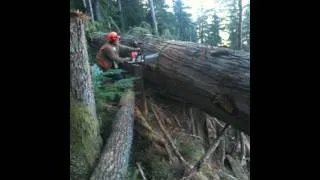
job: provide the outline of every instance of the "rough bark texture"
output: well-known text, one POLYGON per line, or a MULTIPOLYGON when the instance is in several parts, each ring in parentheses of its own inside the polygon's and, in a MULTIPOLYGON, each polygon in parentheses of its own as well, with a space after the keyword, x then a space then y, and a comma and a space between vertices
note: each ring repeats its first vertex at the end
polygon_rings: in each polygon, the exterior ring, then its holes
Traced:
POLYGON ((86 40, 84 33, 84 23, 81 17, 71 14, 70 25, 70 82, 71 80, 70 89, 70 102, 71 100, 70 109, 71 113, 70 114, 70 179, 77 180, 84 180, 88 179, 94 166, 100 151, 101 143, 102 143, 99 131, 99 123, 96 117, 94 97, 92 90, 90 71, 88 59, 86 40))
POLYGON ((93 88, 91 80, 88 52, 87 49, 87 43, 84 30, 84 21, 79 17, 73 16, 70 20, 70 88, 71 96, 76 100, 80 102, 89 106, 90 107, 90 111, 96 119, 96 111, 94 97, 93 88))
MULTIPOLYGON (((241 130, 250 135, 250 53, 246 52, 217 47, 207 47, 196 43, 176 41, 166 41, 149 36, 136 37, 122 36, 122 44, 130 44, 133 40, 142 41, 142 47, 146 53, 155 52, 159 53, 158 57, 144 62, 143 67, 143 73, 144 79, 161 88, 166 95, 174 99, 188 103, 216 117, 221 120, 231 124, 235 128, 241 130)), ((95 47, 99 47, 102 43, 104 33, 95 33, 90 39, 90 44, 95 47)), ((130 64, 124 64, 123 67, 130 71, 130 64)))
POLYGON ((133 126, 134 108, 135 104, 134 99, 134 94, 132 91, 128 91, 121 99, 120 102, 121 108, 117 113, 116 118, 112 126, 112 132, 108 139, 107 143, 103 151, 98 164, 93 173, 90 180, 122 180, 127 171, 128 163, 130 155, 133 133, 133 126))

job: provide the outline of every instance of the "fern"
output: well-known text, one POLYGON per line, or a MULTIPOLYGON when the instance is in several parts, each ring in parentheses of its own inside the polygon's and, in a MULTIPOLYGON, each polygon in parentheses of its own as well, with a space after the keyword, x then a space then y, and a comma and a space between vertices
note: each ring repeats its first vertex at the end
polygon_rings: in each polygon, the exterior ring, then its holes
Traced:
POLYGON ((120 69, 109 69, 109 70, 103 73, 103 75, 108 76, 109 77, 114 75, 117 74, 125 72, 124 70, 120 69))
POLYGON ((102 29, 103 25, 101 22, 95 21, 90 19, 90 21, 88 21, 85 25, 85 31, 90 34, 94 32, 96 32, 102 29))
MULTIPOLYGON (((94 88, 95 97, 96 101, 101 101, 107 103, 111 101, 115 101, 119 100, 126 90, 130 88, 133 88, 133 82, 138 78, 134 77, 131 77, 123 79, 120 80, 113 83, 103 84, 102 83, 102 82, 105 77, 105 76, 109 77, 119 73, 121 73, 125 71, 121 69, 111 69, 106 72, 101 71, 99 67, 96 64, 91 67, 92 80, 94 88)), ((103 105, 103 103, 99 102, 95 103, 98 104, 103 105)))

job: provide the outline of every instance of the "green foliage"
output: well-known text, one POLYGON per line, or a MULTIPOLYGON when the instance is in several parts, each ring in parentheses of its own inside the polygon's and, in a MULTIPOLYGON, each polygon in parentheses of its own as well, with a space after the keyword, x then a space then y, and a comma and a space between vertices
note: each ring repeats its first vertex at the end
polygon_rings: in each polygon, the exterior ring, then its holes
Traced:
POLYGON ((175 140, 178 148, 182 156, 187 160, 193 163, 196 163, 204 154, 205 153, 204 150, 203 142, 201 140, 193 138, 186 136, 177 136, 175 140))
POLYGON ((129 31, 127 33, 131 35, 132 36, 137 37, 141 36, 145 34, 151 34, 151 32, 149 28, 147 27, 148 28, 138 27, 131 27, 129 31))
POLYGON ((147 23, 149 22, 143 21, 142 21, 139 26, 140 27, 145 29, 149 31, 150 32, 152 32, 152 28, 151 24, 147 23))
POLYGON ((151 172, 147 174, 153 178, 153 179, 160 180, 171 180, 176 179, 175 177, 176 169, 171 166, 168 162, 163 159, 158 158, 160 157, 155 157, 150 163, 151 172))
POLYGON ((212 24, 209 25, 209 29, 207 42, 209 45, 216 46, 220 44, 221 44, 221 38, 219 34, 220 26, 220 21, 221 21, 219 17, 214 12, 212 24))
POLYGON ((141 23, 143 21, 144 21, 146 14, 146 10, 141 0, 121 0, 122 2, 122 11, 125 13, 122 13, 122 17, 123 15, 125 25, 124 26, 124 30, 128 30, 130 26, 131 27, 134 27, 141 23))
POLYGON ((85 11, 85 9, 83 5, 83 2, 79 0, 70 0, 70 9, 72 9, 77 10, 77 9, 81 11, 85 11))
POLYGON ((100 31, 102 28, 102 22, 94 21, 90 19, 86 24, 85 27, 85 32, 91 34, 89 33, 100 31))
POLYGON ((176 18, 176 24, 178 28, 178 35, 180 39, 180 40, 184 40, 186 41, 190 40, 194 32, 189 29, 188 27, 192 26, 191 15, 186 12, 186 8, 187 9, 189 8, 185 6, 181 0, 177 0, 175 1, 174 2, 173 8, 174 10, 174 14, 176 18))
POLYGON ((132 77, 125 77, 124 79, 117 81, 113 83, 112 82, 104 83, 105 79, 115 74, 124 71, 120 69, 111 69, 106 72, 101 71, 101 70, 95 63, 91 68, 91 74, 94 91, 96 107, 98 118, 101 124, 101 132, 105 141, 111 131, 111 126, 110 125, 115 116, 118 108, 112 104, 117 104, 121 97, 125 92, 129 88, 133 88, 133 83, 136 78, 132 77))
POLYGON ((104 81, 105 77, 110 77, 116 74, 124 71, 120 69, 111 69, 106 72, 102 72, 99 67, 96 64, 91 67, 92 76, 92 80, 94 88, 95 96, 96 100, 102 100, 106 102, 114 101, 118 101, 128 88, 132 88, 133 87, 133 83, 136 78, 135 77, 131 77, 123 79, 120 80, 113 83, 109 83, 103 84, 103 79, 104 81))
POLYGON ((115 20, 117 24, 120 24, 118 10, 117 3, 115 1, 105 0, 100 0, 100 5, 101 9, 100 10, 104 25, 110 16, 111 17, 115 20))
MULTIPOLYGON (((177 39, 177 31, 178 33, 176 26, 176 18, 174 14, 175 13, 169 12, 166 10, 167 6, 166 6, 159 1, 158 4, 156 2, 156 6, 155 10, 158 26, 159 35, 169 39, 177 39)), ((150 10, 147 14, 146 18, 148 23, 152 23, 151 11, 150 13, 150 10)))
POLYGON ((229 14, 228 19, 229 17, 229 23, 227 26, 227 27, 229 34, 229 39, 228 39, 230 43, 229 46, 232 49, 236 49, 240 48, 238 46, 239 39, 238 36, 239 32, 238 31, 239 19, 239 15, 238 0, 229 0, 228 3, 229 14))
POLYGON ((208 28, 209 28, 207 20, 208 20, 208 16, 205 14, 204 14, 198 18, 197 21, 197 28, 199 36, 200 37, 198 37, 201 43, 203 43, 207 42, 208 36, 208 30, 209 32, 208 28))

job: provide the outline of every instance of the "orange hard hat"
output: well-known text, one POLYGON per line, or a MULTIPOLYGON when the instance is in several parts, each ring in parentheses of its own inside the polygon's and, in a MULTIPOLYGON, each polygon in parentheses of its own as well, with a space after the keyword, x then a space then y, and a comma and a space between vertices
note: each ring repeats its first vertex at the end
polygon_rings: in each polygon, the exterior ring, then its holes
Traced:
POLYGON ((115 32, 110 32, 106 35, 106 39, 109 41, 113 41, 121 39, 120 38, 120 36, 115 32))

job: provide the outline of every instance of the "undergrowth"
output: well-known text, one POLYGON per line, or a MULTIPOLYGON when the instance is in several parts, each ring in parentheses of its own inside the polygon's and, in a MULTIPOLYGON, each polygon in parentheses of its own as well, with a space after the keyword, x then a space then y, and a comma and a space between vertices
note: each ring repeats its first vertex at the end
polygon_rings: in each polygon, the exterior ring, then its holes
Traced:
POLYGON ((182 156, 187 160, 192 163, 196 163, 204 154, 205 152, 202 141, 198 139, 193 138, 189 136, 185 135, 186 136, 176 136, 175 140, 178 148, 182 156))
POLYGON ((92 81, 94 92, 97 113, 100 124, 102 136, 106 139, 111 131, 110 127, 111 122, 115 117, 118 107, 117 105, 121 97, 125 92, 129 88, 133 88, 133 83, 136 78, 129 75, 125 74, 123 70, 119 69, 111 69, 106 72, 104 72, 95 64, 91 67, 92 81), (124 78, 118 81, 105 83, 104 81, 119 72, 121 72, 125 75, 124 78))

